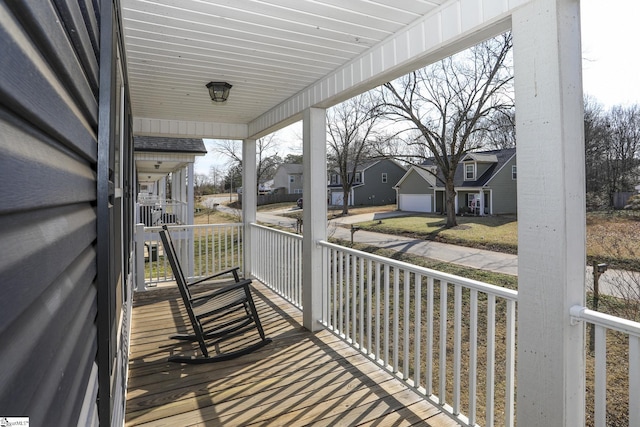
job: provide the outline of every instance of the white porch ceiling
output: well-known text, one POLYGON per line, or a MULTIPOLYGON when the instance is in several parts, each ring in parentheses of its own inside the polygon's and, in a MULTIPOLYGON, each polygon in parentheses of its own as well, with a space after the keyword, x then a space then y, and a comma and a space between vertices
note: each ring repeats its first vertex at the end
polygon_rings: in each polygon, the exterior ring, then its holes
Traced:
POLYGON ((489 21, 503 19, 509 9, 527 0, 505 2, 473 0, 164 0, 121 0, 127 65, 136 134, 202 137, 241 138, 253 135, 288 121, 306 107, 318 104, 309 91, 331 93, 318 99, 338 99, 341 91, 345 93, 386 68, 385 63, 395 64, 409 56, 446 45, 447 39, 455 40, 489 21), (376 55, 390 40, 394 47, 384 53, 394 57, 379 66, 372 63, 365 79, 355 76, 341 76, 348 82, 326 81, 329 75, 354 71, 346 68, 369 55, 376 55), (226 81, 233 85, 229 99, 226 103, 212 103, 205 85, 210 81, 226 81), (415 39, 426 40, 412 40, 410 29, 418 27, 415 39))

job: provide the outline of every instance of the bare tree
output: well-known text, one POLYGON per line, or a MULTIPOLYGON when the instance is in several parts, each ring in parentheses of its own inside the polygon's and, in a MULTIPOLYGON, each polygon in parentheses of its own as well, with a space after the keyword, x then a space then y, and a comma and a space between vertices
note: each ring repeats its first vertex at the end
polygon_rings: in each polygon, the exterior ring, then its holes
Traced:
MULTIPOLYGON (((258 185, 273 176, 278 166, 282 161, 278 154, 279 141, 277 137, 277 133, 273 133, 256 141, 256 175, 258 185)), ((242 159, 242 142, 235 140, 220 140, 216 145, 215 150, 229 159, 228 165, 231 170, 232 167, 235 173, 241 173, 243 164, 242 159)))
POLYGON ((447 216, 446 228, 456 226, 454 175, 459 162, 468 151, 479 149, 484 145, 484 140, 478 136, 488 130, 489 118, 501 111, 504 115, 513 109, 512 83, 513 77, 511 62, 512 34, 508 32, 484 42, 468 50, 384 85, 380 93, 383 101, 380 107, 388 118, 399 123, 409 124, 408 130, 418 131, 419 137, 408 141, 409 146, 414 145, 423 146, 413 152, 430 152, 433 156, 433 162, 438 169, 437 177, 444 186, 447 216))
POLYGON ((343 198, 342 215, 348 214, 348 206, 349 194, 357 178, 358 168, 371 156, 373 144, 377 136, 376 126, 380 117, 369 92, 357 96, 335 106, 327 111, 327 124, 329 137, 328 142, 328 158, 330 168, 336 171, 342 186, 343 198))

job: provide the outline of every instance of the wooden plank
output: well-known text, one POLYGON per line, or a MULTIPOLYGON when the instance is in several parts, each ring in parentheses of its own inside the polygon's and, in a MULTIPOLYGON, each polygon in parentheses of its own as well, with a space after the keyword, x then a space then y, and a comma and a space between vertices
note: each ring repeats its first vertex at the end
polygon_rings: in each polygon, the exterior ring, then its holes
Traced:
MULTIPOLYGON (((384 424, 413 425, 438 415, 440 411, 353 347, 326 330, 312 334, 301 328, 301 313, 258 283, 254 282, 256 303, 266 333, 273 339, 272 343, 253 353, 234 360, 205 365, 182 365, 165 362, 169 353, 166 335, 175 331, 175 325, 181 323, 184 310, 171 302, 171 298, 177 298, 177 290, 161 290, 154 301, 153 291, 136 295, 132 332, 126 425, 208 425, 241 426, 258 424, 281 425, 313 424, 324 425, 384 424)), ((452 425, 446 423, 432 425, 452 425)))

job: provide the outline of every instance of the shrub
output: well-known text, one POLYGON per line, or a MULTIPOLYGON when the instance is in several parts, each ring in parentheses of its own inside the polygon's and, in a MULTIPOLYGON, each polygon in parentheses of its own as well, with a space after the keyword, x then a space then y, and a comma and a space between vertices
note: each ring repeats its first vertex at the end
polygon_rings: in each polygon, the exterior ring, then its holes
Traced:
POLYGON ((624 207, 624 209, 631 210, 640 210, 640 194, 635 194, 637 195, 632 196, 628 199, 627 203, 624 207))

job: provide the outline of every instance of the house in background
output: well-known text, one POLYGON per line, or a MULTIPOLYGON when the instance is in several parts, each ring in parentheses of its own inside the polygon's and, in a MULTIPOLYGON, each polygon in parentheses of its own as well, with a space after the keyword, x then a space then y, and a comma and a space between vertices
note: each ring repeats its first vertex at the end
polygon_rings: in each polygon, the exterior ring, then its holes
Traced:
MULTIPOLYGON (((480 152, 467 153, 457 166, 454 179, 456 194, 455 204, 457 213, 469 213, 477 215, 516 214, 517 210, 517 181, 516 148, 480 152)), ((412 166, 398 182, 395 188, 398 195, 398 209, 402 211, 437 213, 445 213, 445 198, 444 178, 430 158, 420 166, 412 166)))
MULTIPOLYGON (((396 202, 396 193, 394 189, 394 184, 405 174, 406 169, 394 160, 387 159, 368 161, 357 167, 355 175, 354 183, 349 194, 348 206, 371 205, 384 205, 396 202)), ((331 171, 329 174, 329 205, 342 205, 344 196, 341 179, 338 171, 331 171)), ((348 169, 352 169, 351 165, 348 169)))
POLYGON ((280 192, 282 188, 283 194, 302 194, 303 190, 303 164, 281 164, 277 169, 274 176, 272 188, 275 191, 280 192))

